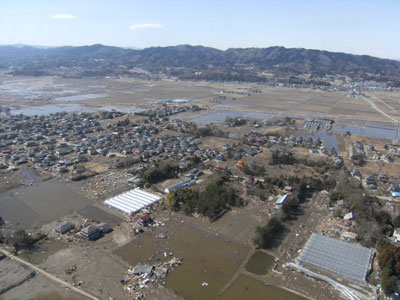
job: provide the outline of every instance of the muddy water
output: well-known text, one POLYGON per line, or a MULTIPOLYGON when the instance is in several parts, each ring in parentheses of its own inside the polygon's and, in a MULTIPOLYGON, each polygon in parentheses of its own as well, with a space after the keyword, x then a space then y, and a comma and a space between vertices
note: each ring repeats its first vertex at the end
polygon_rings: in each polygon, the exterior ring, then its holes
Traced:
POLYGON ((307 299, 297 295, 289 292, 283 289, 273 286, 268 286, 264 284, 264 283, 253 278, 245 275, 241 275, 229 289, 221 295, 218 299, 221 300, 241 300, 245 299, 260 300, 305 300, 307 299))
POLYGON ((92 220, 99 222, 104 222, 113 227, 123 222, 124 220, 119 217, 116 216, 106 212, 94 206, 89 206, 84 208, 77 211, 77 213, 87 219, 92 220))
POLYGON ((245 267, 247 271, 257 274, 264 275, 262 274, 267 274, 271 269, 274 263, 274 257, 265 253, 261 251, 258 251, 254 253, 254 254, 249 260, 245 267))
POLYGON ((152 232, 146 232, 140 235, 137 239, 116 251, 115 254, 120 256, 132 265, 139 263, 152 263, 157 261, 170 259, 170 257, 164 258, 164 251, 168 256, 171 251, 175 257, 184 259, 182 265, 177 267, 170 272, 166 280, 165 286, 186 299, 213 299, 234 275, 250 249, 246 246, 235 243, 193 227, 185 223, 181 223, 176 221, 170 221, 166 226, 152 232), (168 237, 165 239, 159 239, 155 237, 160 233, 165 233, 168 237), (207 287, 202 286, 203 282, 209 283, 207 287))
POLYGON ((166 242, 163 240, 155 238, 156 235, 154 233, 146 232, 131 242, 115 251, 115 254, 133 266, 140 263, 147 263, 152 264, 161 261, 166 261, 162 250, 166 250, 166 242))
POLYGON ((17 228, 26 229, 37 227, 90 205, 90 201, 66 186, 54 180, 47 180, 49 181, 39 182, 31 186, 18 188, 0 194, 0 210, 4 218, 17 228))
POLYGON ((36 174, 32 171, 28 169, 22 169, 21 172, 22 175, 33 183, 35 183, 39 181, 39 179, 36 174))
POLYGON ((30 116, 39 115, 39 116, 44 115, 53 114, 63 112, 82 112, 109 111, 113 111, 113 110, 121 112, 130 113, 140 112, 146 110, 135 106, 111 106, 91 107, 85 106, 81 104, 73 103, 69 103, 67 104, 49 104, 37 106, 28 106, 17 109, 12 109, 11 112, 12 115, 17 115, 22 114, 30 116))
POLYGON ((37 115, 44 115, 62 112, 86 111, 89 111, 89 108, 79 104, 71 103, 73 104, 49 104, 45 105, 37 106, 24 107, 19 109, 12 109, 10 114, 15 115, 22 114, 30 116, 37 115))
POLYGON ((349 126, 343 126, 343 125, 339 128, 335 128, 334 131, 337 132, 350 132, 351 134, 364 136, 369 137, 381 138, 386 139, 391 139, 395 138, 396 134, 396 128, 392 127, 382 127, 366 126, 362 128, 353 127, 349 126))
POLYGON ((320 138, 323 142, 324 147, 327 149, 332 149, 332 148, 336 150, 337 153, 339 150, 336 134, 332 133, 330 134, 326 134, 328 133, 321 131, 319 131, 314 134, 315 139, 316 137, 320 138))
POLYGON ((249 250, 247 247, 201 231, 183 224, 177 224, 176 230, 169 239, 168 245, 178 257, 183 257, 184 261, 182 265, 175 269, 167 278, 165 286, 173 290, 179 295, 186 299, 213 299, 232 277, 238 269, 240 264, 243 260, 249 250), (207 287, 202 286, 203 282, 209 283, 207 287))

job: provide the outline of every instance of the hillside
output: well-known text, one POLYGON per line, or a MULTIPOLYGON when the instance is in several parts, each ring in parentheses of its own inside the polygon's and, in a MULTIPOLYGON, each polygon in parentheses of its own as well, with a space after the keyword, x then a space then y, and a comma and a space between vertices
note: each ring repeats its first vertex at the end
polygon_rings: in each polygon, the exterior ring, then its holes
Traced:
POLYGON ((0 67, 5 68, 13 67, 17 74, 34 75, 55 74, 58 70, 68 68, 81 68, 80 76, 91 75, 97 76, 108 75, 133 75, 129 70, 136 67, 155 73, 159 73, 184 79, 237 80, 260 81, 270 80, 262 74, 269 73, 280 79, 285 78, 293 80, 297 80, 306 74, 315 79, 320 79, 327 75, 345 75, 355 80, 364 80, 385 81, 398 85, 400 81, 400 61, 384 59, 363 55, 354 55, 350 54, 298 48, 271 47, 267 48, 232 48, 224 51, 208 47, 183 45, 168 47, 154 47, 138 50, 98 45, 75 47, 70 46, 50 48, 39 48, 28 46, 0 46, 0 67))

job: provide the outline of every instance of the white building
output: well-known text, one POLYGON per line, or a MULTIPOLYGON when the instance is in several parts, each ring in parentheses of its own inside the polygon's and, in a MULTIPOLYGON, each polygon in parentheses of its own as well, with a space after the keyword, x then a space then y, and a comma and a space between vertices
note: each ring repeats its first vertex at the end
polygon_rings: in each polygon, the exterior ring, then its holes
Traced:
POLYGON ((400 242, 400 228, 396 228, 393 234, 393 238, 394 238, 396 242, 400 242))

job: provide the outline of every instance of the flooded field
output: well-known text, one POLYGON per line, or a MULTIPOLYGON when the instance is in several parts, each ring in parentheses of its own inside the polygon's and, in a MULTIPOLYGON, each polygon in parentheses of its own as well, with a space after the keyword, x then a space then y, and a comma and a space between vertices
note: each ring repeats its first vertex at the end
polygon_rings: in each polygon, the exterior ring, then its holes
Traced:
POLYGON ((229 289, 221 295, 218 299, 221 300, 240 300, 244 299, 261 300, 306 300, 306 298, 297 295, 289 292, 283 289, 273 286, 269 285, 265 285, 264 283, 253 278, 245 275, 241 275, 229 289))
POLYGON ((113 110, 126 113, 132 113, 145 111, 146 109, 141 108, 134 106, 103 106, 96 109, 99 109, 97 110, 113 111, 113 110))
POLYGON ((247 271, 252 272, 252 273, 261 275, 266 274, 270 271, 274 264, 274 257, 265 253, 261 251, 258 251, 250 258, 245 267, 247 271))
POLYGON ((242 245, 202 231, 184 223, 180 223, 175 221, 171 221, 164 227, 160 228, 154 232, 147 232, 141 235, 138 239, 119 249, 115 253, 131 264, 135 264, 147 261, 154 262, 158 260, 171 259, 164 257, 164 251, 168 256, 171 252, 175 256, 183 259, 182 265, 174 269, 167 277, 165 286, 186 299, 210 299, 215 298, 218 293, 234 275, 249 250, 247 246, 242 245), (165 239, 157 239, 156 236, 160 233, 165 233, 168 237, 165 239), (207 283, 209 286, 202 286, 202 283, 207 283))
POLYGON ((66 186, 54 180, 35 183, 31 186, 18 188, 0 194, 0 210, 4 218, 18 228, 26 229, 39 226, 73 212, 76 210, 81 209, 90 205, 90 201, 81 195, 72 190, 66 186))
POLYGON ((22 169, 21 171, 21 175, 22 175, 27 179, 31 181, 32 183, 36 183, 40 180, 39 179, 36 174, 32 171, 28 169, 22 169))
POLYGON ((132 113, 144 111, 145 109, 134 106, 112 106, 114 105, 97 107, 86 106, 81 104, 75 103, 68 103, 66 104, 49 104, 38 106, 28 106, 16 109, 11 109, 10 113, 13 115, 17 115, 22 114, 30 116, 39 115, 39 116, 43 115, 52 114, 63 112, 84 112, 107 111, 113 111, 113 110, 126 113, 132 113))
POLYGON ((114 253, 128 263, 133 266, 140 263, 155 263, 159 261, 165 261, 164 255, 161 250, 166 248, 166 244, 165 240, 161 239, 157 239, 154 232, 146 232, 139 236, 131 242, 124 246, 116 250, 114 253))
POLYGON ((182 265, 173 271, 168 277, 166 283, 166 287, 172 289, 179 295, 187 299, 213 299, 231 278, 237 270, 248 251, 247 247, 224 239, 201 231, 182 224, 182 225, 177 224, 176 232, 171 235, 168 247, 179 257, 183 257, 184 261, 182 265), (209 285, 205 287, 201 286, 204 282, 209 285))
POLYGON ((337 153, 339 150, 339 148, 337 139, 336 134, 332 133, 329 134, 323 131, 319 131, 314 134, 315 139, 316 138, 320 138, 323 142, 324 147, 328 149, 335 149, 337 153))
POLYGON ((382 127, 366 126, 361 128, 348 126, 342 126, 339 128, 335 128, 334 131, 336 132, 340 132, 344 133, 348 131, 352 134, 356 135, 360 135, 362 136, 379 138, 390 139, 394 139, 396 136, 396 130, 398 129, 391 127, 382 127))
POLYGON ((18 109, 12 109, 10 114, 15 115, 22 114, 30 116, 37 115, 44 115, 57 113, 62 112, 86 111, 91 110, 87 107, 79 104, 51 104, 39 106, 35 106, 25 107, 18 109))
POLYGON ((101 94, 90 93, 86 94, 83 94, 70 96, 62 97, 55 98, 55 100, 60 101, 79 101, 96 99, 100 98, 104 98, 108 96, 107 94, 101 94))
POLYGON ((220 111, 210 112, 203 114, 199 116, 199 114, 193 115, 188 114, 185 116, 182 115, 182 119, 189 120, 195 123, 200 126, 204 126, 211 123, 219 123, 223 122, 228 118, 243 117, 264 120, 268 119, 274 115, 266 113, 250 112, 245 112, 234 110, 230 111, 220 111))
POLYGON ((114 215, 108 213, 94 206, 88 206, 84 208, 77 211, 77 213, 81 215, 83 217, 90 220, 94 220, 98 222, 104 222, 113 227, 114 226, 119 224, 123 222, 124 220, 114 215))

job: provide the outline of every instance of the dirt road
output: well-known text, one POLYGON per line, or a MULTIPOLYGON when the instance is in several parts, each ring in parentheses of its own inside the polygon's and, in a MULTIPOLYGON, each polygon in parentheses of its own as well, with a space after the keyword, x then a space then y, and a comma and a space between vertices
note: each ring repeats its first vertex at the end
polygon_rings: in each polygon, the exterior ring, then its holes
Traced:
POLYGON ((6 255, 11 259, 12 259, 29 267, 37 272, 42 274, 52 280, 62 285, 67 287, 72 290, 88 298, 89 299, 96 300, 100 300, 100 299, 76 287, 69 283, 58 278, 53 275, 34 265, 21 259, 18 257, 12 254, 8 251, 2 248, 0 248, 0 252, 1 252, 6 255))
MULTIPOLYGON (((380 113, 387 118, 396 123, 400 122, 399 120, 391 116, 379 108, 377 106, 374 102, 369 99, 365 97, 362 97, 362 99, 363 99, 369 103, 373 109, 380 113)), ((390 106, 390 108, 394 110, 396 112, 393 107, 390 106)), ((385 102, 383 103, 387 105, 385 102)), ((383 102, 382 99, 381 102, 383 102)))

